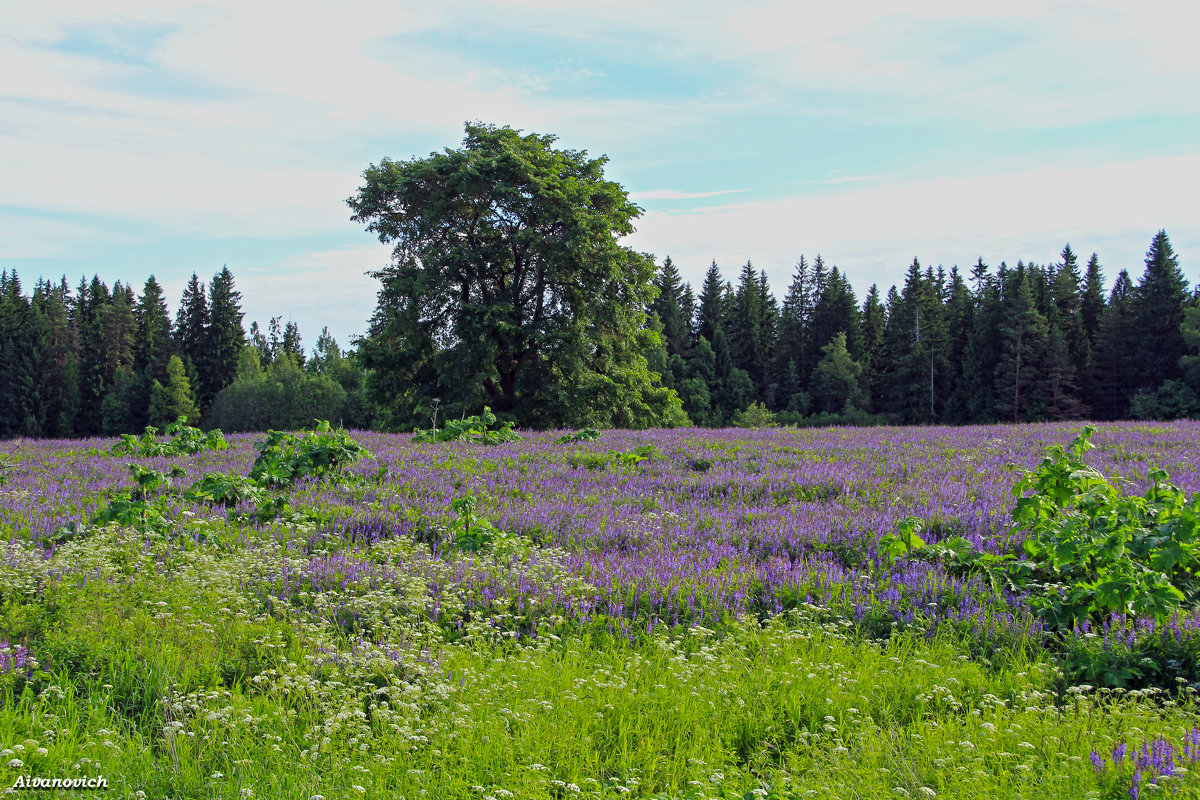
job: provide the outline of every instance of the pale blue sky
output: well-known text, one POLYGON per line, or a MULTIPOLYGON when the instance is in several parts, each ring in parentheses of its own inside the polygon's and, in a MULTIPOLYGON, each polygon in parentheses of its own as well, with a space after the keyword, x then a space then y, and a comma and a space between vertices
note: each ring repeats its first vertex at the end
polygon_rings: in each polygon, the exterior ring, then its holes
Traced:
POLYGON ((1200 280, 1200 152, 1200 56, 1192 40, 1200 15, 1191 4, 1106 2, 971 4, 944 2, 866 3, 839 10, 811 4, 606 2, 575 9, 538 1, 437 4, 102 1, 7 9, 0 33, 0 267, 17 268, 23 278, 90 275, 140 284, 153 271, 174 303, 193 270, 205 278, 228 264, 243 292, 247 321, 278 315, 297 320, 310 346, 324 324, 343 342, 366 328, 377 286, 364 272, 387 263, 387 251, 351 220, 345 204, 367 164, 459 145, 468 118, 560 136, 560 145, 610 156, 608 172, 647 210, 628 244, 676 261, 695 284, 714 258, 731 279, 747 259, 767 271, 780 295, 801 252, 847 269, 857 289, 898 282, 913 257, 934 265, 1053 260, 1068 240, 1083 256, 1097 251, 1110 279, 1124 266, 1139 275, 1145 249, 1158 227, 1167 228, 1190 281, 1200 280))

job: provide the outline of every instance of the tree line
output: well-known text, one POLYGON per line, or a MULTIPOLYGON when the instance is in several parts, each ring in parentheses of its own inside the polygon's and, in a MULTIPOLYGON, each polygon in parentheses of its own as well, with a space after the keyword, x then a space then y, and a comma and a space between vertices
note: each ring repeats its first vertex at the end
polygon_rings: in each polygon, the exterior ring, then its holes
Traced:
MULTIPOLYGON (((668 423, 722 426, 766 419, 795 424, 958 424, 1076 419, 1168 419, 1200 415, 1200 292, 1188 285, 1165 230, 1153 237, 1138 282, 1123 268, 1109 289, 1096 253, 1083 266, 1069 244, 1054 263, 987 266, 980 258, 967 272, 910 264, 902 284, 882 293, 873 285, 860 303, 845 273, 818 257, 800 259, 781 303, 764 273, 746 262, 733 284, 712 263, 697 294, 668 256, 655 271, 653 298, 640 306, 648 330, 656 334, 637 339, 650 379, 676 395, 686 419, 675 414, 668 423)), ((387 337, 379 318, 355 349, 342 349, 325 328, 308 355, 297 324, 273 317, 264 331, 254 322, 246 332, 233 274, 225 267, 207 285, 193 273, 172 320, 160 285, 152 275, 139 293, 118 281, 110 288, 96 276, 76 286, 39 279, 27 296, 15 271, 0 272, 0 436, 76 437, 138 432, 148 424, 161 427, 181 416, 230 431, 302 427, 316 418, 334 419, 352 427, 413 428, 428 410, 418 403, 406 419, 387 413, 404 391, 405 371, 389 368, 402 353, 387 337)))
POLYGON ((651 325, 661 332, 661 346, 648 356, 652 367, 679 396, 690 419, 700 425, 724 425, 746 418, 745 409, 774 413, 778 420, 803 424, 853 423, 948 424, 1125 418, 1166 419, 1200 414, 1200 295, 1188 285, 1165 230, 1152 239, 1138 283, 1122 268, 1109 291, 1096 254, 1084 266, 1068 244, 1056 263, 990 267, 980 259, 968 270, 923 267, 914 259, 900 288, 893 286, 884 295, 873 285, 860 305, 845 274, 822 260, 801 257, 781 304, 772 293, 765 273, 746 263, 733 286, 713 262, 697 295, 668 257, 656 272, 658 295, 649 306, 651 325))
POLYGON ((15 270, 0 272, 0 437, 79 437, 139 432, 147 425, 162 427, 184 415, 191 422, 235 431, 301 427, 320 417, 365 427, 374 420, 364 401, 364 375, 353 354, 343 351, 324 329, 310 357, 304 353, 298 326, 273 317, 264 333, 255 322, 246 333, 235 278, 227 267, 216 273, 207 285, 194 273, 182 293, 173 321, 160 284, 150 275, 139 294, 118 280, 110 289, 98 276, 82 280, 73 291, 64 277, 58 283, 39 278, 27 295, 15 270))

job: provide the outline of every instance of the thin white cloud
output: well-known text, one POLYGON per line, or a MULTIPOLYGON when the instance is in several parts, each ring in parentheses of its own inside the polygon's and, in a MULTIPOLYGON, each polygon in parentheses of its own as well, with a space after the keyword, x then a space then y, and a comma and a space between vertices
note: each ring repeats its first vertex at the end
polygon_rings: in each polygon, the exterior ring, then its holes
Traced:
MULTIPOLYGON (((132 242, 129 236, 110 230, 98 229, 91 225, 75 221, 8 214, 0 214, 0 254, 5 259, 44 258, 65 255, 71 251, 72 242, 89 237, 96 247, 117 245, 126 246, 132 242)), ((7 268, 8 263, 0 263, 0 268, 7 268)))
POLYGON ((635 191, 630 193, 630 198, 635 201, 658 200, 676 200, 699 199, 746 192, 752 190, 746 187, 739 189, 728 189, 703 192, 691 192, 669 189, 659 189, 635 191))
POLYGON ((826 179, 824 183, 832 185, 862 182, 881 179, 886 176, 879 174, 872 174, 870 175, 844 176, 826 179))

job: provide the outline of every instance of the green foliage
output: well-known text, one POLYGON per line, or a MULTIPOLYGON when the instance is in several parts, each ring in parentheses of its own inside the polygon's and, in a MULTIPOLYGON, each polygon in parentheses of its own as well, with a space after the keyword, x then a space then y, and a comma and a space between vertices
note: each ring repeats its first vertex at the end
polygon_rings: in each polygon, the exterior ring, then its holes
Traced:
POLYGON ((93 525, 115 524, 144 531, 167 532, 172 526, 164 495, 170 492, 174 480, 185 476, 186 472, 177 465, 164 472, 131 463, 128 467, 136 483, 136 488, 119 492, 111 498, 107 506, 91 519, 93 525))
POLYGON ((205 433, 198 428, 187 425, 187 417, 180 417, 177 421, 168 425, 164 433, 167 439, 164 443, 157 439, 158 429, 149 425, 141 435, 123 434, 120 439, 112 448, 112 453, 118 455, 153 456, 171 456, 189 455, 206 450, 216 452, 228 450, 230 446, 220 429, 214 429, 205 433))
POLYGON ((1200 398, 1192 388, 1182 381, 1172 379, 1166 381, 1153 391, 1144 390, 1136 393, 1130 401, 1130 416, 1135 419, 1152 420, 1169 420, 1185 418, 1194 418, 1200 411, 1200 398))
POLYGON ((1024 593, 1035 613, 1052 628, 1065 629, 1090 621, 1151 616, 1161 622, 1200 599, 1200 495, 1190 498, 1169 482, 1166 472, 1152 467, 1147 474, 1151 485, 1144 495, 1127 495, 1084 460, 1094 429, 1086 426, 1068 448, 1053 444, 1034 470, 1017 470, 1022 475, 1011 490, 1017 499, 1013 513, 1014 527, 1003 549, 1007 551, 1015 533, 1024 532, 1023 561, 1010 552, 983 554, 960 537, 952 537, 930 548, 916 536, 920 526, 913 523, 885 540, 883 551, 890 558, 906 556, 944 561, 952 571, 986 575, 997 591, 1003 588, 1024 593))
POLYGON ((555 440, 556 444, 572 443, 586 441, 593 441, 599 438, 600 434, 596 429, 590 428, 585 428, 573 433, 563 434, 555 440))
POLYGON ((775 416, 762 402, 752 402, 748 407, 737 412, 731 420, 733 426, 741 428, 758 428, 771 426, 775 424, 775 416))
POLYGON ((182 361, 178 356, 172 356, 167 365, 167 381, 165 385, 156 380, 151 384, 148 417, 151 425, 166 425, 172 420, 183 418, 198 420, 201 416, 194 399, 194 391, 182 361))
POLYGON ((255 504, 253 513, 230 512, 230 519, 247 518, 260 523, 275 519, 290 510, 290 503, 285 496, 275 493, 247 477, 223 473, 210 473, 205 475, 185 492, 184 497, 188 501, 231 508, 243 502, 255 504))
POLYGON ((494 526, 487 520, 475 514, 477 499, 470 494, 453 499, 451 505, 458 518, 458 525, 454 528, 456 548, 466 552, 479 552, 486 549, 499 539, 507 538, 505 534, 494 526))
POLYGON ((482 414, 446 422, 441 429, 419 430, 414 434, 413 441, 420 443, 464 441, 480 444, 496 445, 502 443, 522 440, 521 436, 513 431, 512 422, 506 422, 496 428, 497 418, 486 405, 482 414))
POLYGON ((571 466, 577 468, 581 467, 595 471, 604 470, 610 465, 615 466, 618 471, 630 470, 647 459, 659 454, 657 450, 653 445, 642 445, 628 451, 607 450, 603 452, 580 450, 569 453, 566 458, 566 462, 571 466))
POLYGON ((191 502, 202 503, 231 507, 243 502, 260 503, 265 499, 267 491, 251 478, 223 473, 207 473, 184 493, 184 498, 191 502))
POLYGON ((1052 445, 1038 468, 1025 472, 1012 489, 1018 499, 1013 515, 1017 528, 1028 533, 1023 546, 1035 571, 1031 577, 1041 580, 1043 592, 1034 598, 1034 608, 1051 623, 1062 626, 1111 614, 1153 616, 1162 621, 1186 602, 1192 604, 1200 594, 1200 496, 1188 499, 1181 490, 1169 483, 1165 471, 1152 467, 1147 475, 1152 485, 1143 496, 1124 495, 1103 475, 1083 462, 1094 428, 1085 427, 1068 449, 1052 445))
POLYGON ((404 161, 385 160, 364 170, 364 183, 348 201, 356 219, 394 249, 393 265, 375 274, 383 282, 370 330, 359 350, 365 366, 375 372, 368 385, 397 427, 409 427, 433 398, 442 398, 452 416, 488 402, 522 427, 603 426, 648 427, 683 423, 678 398, 649 370, 645 355, 657 337, 647 326, 646 308, 655 295, 653 259, 620 243, 641 211, 618 184, 604 177, 605 158, 589 158, 586 152, 553 148, 556 137, 468 122, 462 147, 404 161))
POLYGON ((862 366, 851 357, 847 349, 847 338, 845 332, 839 331, 822 349, 823 356, 814 370, 811 381, 813 394, 818 410, 833 413, 860 407, 862 403, 861 377, 862 366))
POLYGON ((255 446, 259 454, 252 465, 249 478, 261 486, 273 488, 285 488, 304 478, 313 477, 320 478, 337 473, 369 453, 344 430, 332 430, 328 421, 317 421, 313 429, 296 434, 268 430, 266 439, 255 446))
POLYGON ((909 516, 903 519, 898 525, 898 534, 885 534, 880 540, 878 547, 880 553, 889 564, 900 558, 905 557, 926 546, 926 542, 919 535, 924 523, 918 518, 909 516))
POLYGON ((281 353, 264 373, 259 367, 257 347, 246 346, 239 357, 239 366, 236 379, 217 394, 206 416, 206 423, 233 431, 295 430, 301 428, 313 419, 346 419, 348 410, 348 391, 329 375, 302 371, 289 354, 281 353))

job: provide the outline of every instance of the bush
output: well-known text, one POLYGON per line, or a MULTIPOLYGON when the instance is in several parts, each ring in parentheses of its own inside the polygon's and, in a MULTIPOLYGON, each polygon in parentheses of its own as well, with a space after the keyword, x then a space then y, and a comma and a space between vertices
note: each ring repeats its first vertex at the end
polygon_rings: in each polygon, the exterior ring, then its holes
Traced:
POLYGON ((1145 420, 1170 420, 1193 417, 1200 412, 1200 399, 1192 389, 1181 381, 1169 380, 1153 391, 1141 390, 1131 400, 1130 413, 1133 418, 1145 420))
MULTIPOLYGON (((347 394, 344 388, 328 376, 304 374, 287 356, 273 364, 265 375, 241 376, 217 395, 207 416, 207 423, 231 431, 295 430, 302 428, 314 419, 344 419, 347 408, 347 394)), ((364 416, 355 408, 355 419, 364 416)))
POLYGON ((733 426, 741 428, 758 428, 771 426, 775 424, 775 415, 767 409, 765 405, 759 402, 752 402, 748 407, 736 413, 731 422, 733 426))

